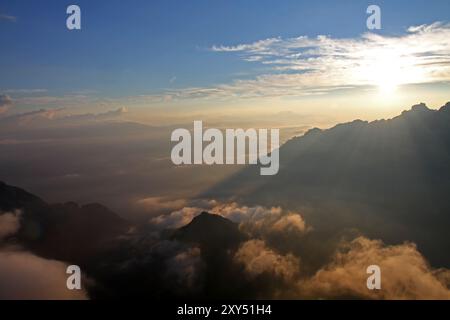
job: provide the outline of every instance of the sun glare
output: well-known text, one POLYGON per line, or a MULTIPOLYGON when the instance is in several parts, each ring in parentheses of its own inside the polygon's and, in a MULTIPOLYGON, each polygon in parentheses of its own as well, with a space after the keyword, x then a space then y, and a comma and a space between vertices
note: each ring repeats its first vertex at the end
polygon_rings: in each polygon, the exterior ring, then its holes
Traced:
POLYGON ((381 96, 390 96, 394 95, 398 88, 404 84, 419 82, 424 80, 423 71, 413 56, 406 54, 401 50, 392 48, 383 48, 376 51, 371 51, 362 56, 362 66, 359 70, 360 74, 358 75, 361 82, 374 87, 378 88, 378 91, 381 96))
POLYGON ((375 58, 370 69, 370 74, 367 75, 369 80, 373 85, 377 86, 380 94, 385 95, 390 95, 394 94, 398 87, 403 81, 402 66, 402 62, 397 54, 393 53, 383 54, 375 58))
POLYGON ((396 57, 384 57, 378 61, 375 65, 374 76, 374 84, 378 87, 380 94, 386 95, 390 95, 394 93, 402 82, 402 75, 401 64, 396 57))

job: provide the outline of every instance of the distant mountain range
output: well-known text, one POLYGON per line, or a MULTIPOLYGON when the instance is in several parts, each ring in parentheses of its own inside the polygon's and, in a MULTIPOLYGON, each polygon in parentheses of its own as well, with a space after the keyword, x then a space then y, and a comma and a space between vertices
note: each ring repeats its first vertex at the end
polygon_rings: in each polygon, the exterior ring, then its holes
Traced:
POLYGON ((21 227, 16 237, 18 242, 34 252, 44 257, 72 262, 82 263, 90 259, 99 249, 104 247, 106 243, 126 231, 130 224, 104 206, 95 203, 82 206, 72 202, 61 204, 49 204, 38 197, 19 188, 0 183, 0 214, 17 210, 21 210, 20 223, 21 227))
POLYGON ((81 266, 82 270, 96 281, 88 285, 91 298, 150 297, 186 297, 185 287, 191 285, 172 278, 167 268, 189 273, 189 269, 184 270, 184 264, 189 262, 189 248, 199 248, 201 253, 201 277, 203 285, 193 292, 196 297, 249 297, 256 288, 245 281, 241 268, 232 263, 230 252, 234 252, 247 237, 239 229, 237 224, 218 215, 204 212, 195 217, 190 223, 178 229, 169 230, 161 237, 155 237, 143 226, 134 226, 100 204, 91 204, 83 206, 70 202, 63 204, 50 204, 22 189, 0 182, 0 215, 20 209, 21 226, 17 234, 6 240, 10 244, 18 244, 25 249, 47 259, 54 259, 81 266))

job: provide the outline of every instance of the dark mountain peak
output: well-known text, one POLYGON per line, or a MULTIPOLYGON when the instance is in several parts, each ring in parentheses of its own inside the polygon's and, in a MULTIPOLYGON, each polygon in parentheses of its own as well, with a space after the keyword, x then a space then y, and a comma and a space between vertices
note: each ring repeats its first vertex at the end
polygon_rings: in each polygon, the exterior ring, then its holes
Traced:
POLYGON ((304 136, 313 136, 321 133, 322 131, 323 133, 323 130, 319 128, 315 127, 316 128, 309 129, 309 130, 305 132, 304 136))
POLYGON ((367 122, 369 121, 365 121, 360 119, 355 119, 357 120, 352 120, 354 121, 350 122, 350 124, 355 125, 361 125, 369 123, 367 122))
POLYGON ((419 117, 425 114, 428 114, 432 112, 434 110, 429 109, 426 105, 425 103, 418 103, 420 104, 413 105, 410 110, 407 110, 403 111, 400 117, 406 118, 419 116, 419 117))
MULTIPOLYGON (((370 122, 359 119, 354 120, 350 122, 342 123, 338 124, 333 127, 328 129, 324 129, 314 128, 307 131, 303 136, 303 137, 310 136, 315 137, 321 134, 325 134, 344 133, 342 134, 352 133, 356 129, 358 130, 366 127, 369 125, 377 125, 384 124, 391 121, 396 120, 410 120, 419 121, 422 119, 427 119, 432 115, 436 114, 435 110, 429 109, 425 103, 422 102, 412 106, 409 110, 405 110, 398 116, 387 120, 383 119, 370 122)), ((439 111, 450 112, 450 102, 449 102, 441 108, 439 111)), ((300 141, 302 137, 298 137, 300 141)), ((291 140, 296 140, 295 138, 291 140)))
POLYGON ((338 128, 353 128, 363 126, 369 123, 367 122, 369 121, 365 121, 358 119, 357 119, 350 122, 342 123, 338 124, 334 127, 331 129, 338 128))
POLYGON ((244 238, 240 231, 237 224, 219 215, 203 212, 197 216, 187 225, 176 230, 173 235, 173 238, 179 240, 186 242, 195 243, 205 249, 213 249, 223 247, 231 247, 236 245, 244 238))
POLYGON ((220 233, 234 232, 234 230, 237 230, 237 225, 231 221, 219 215, 210 213, 203 211, 202 213, 192 219, 192 221, 187 225, 179 229, 179 230, 183 229, 186 233, 204 232, 205 230, 209 230, 220 233))
POLYGON ((327 134, 331 133, 335 133, 346 134, 350 131, 352 131, 356 129, 359 129, 368 125, 370 123, 367 121, 365 121, 358 119, 350 122, 338 124, 332 128, 327 130, 324 130, 323 133, 327 133, 327 134))
POLYGON ((411 107, 411 111, 416 111, 414 112, 421 111, 427 111, 431 110, 426 106, 426 104, 422 102, 421 103, 414 105, 411 107))
POLYGON ((200 224, 221 225, 235 225, 234 223, 227 219, 221 216, 216 214, 212 214, 205 211, 198 215, 199 216, 194 217, 190 224, 200 224))

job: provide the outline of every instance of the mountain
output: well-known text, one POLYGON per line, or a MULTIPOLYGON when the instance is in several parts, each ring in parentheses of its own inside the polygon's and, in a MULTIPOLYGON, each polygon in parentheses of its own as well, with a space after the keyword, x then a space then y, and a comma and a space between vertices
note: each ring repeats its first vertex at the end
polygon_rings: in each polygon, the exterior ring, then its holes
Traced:
POLYGON ((20 218, 21 225, 16 238, 21 245, 44 257, 72 262, 83 263, 91 257, 108 242, 126 231, 130 224, 104 206, 95 203, 82 206, 72 202, 61 204, 50 204, 22 189, 0 182, 0 214, 17 210, 22 212, 20 218))
POLYGON ((171 238, 186 244, 200 247, 202 260, 204 263, 204 269, 202 273, 203 280, 202 297, 207 298, 214 297, 218 298, 233 297, 237 298, 242 297, 246 297, 253 288, 245 279, 242 275, 242 270, 233 263, 233 253, 243 241, 247 240, 247 236, 240 231, 237 224, 219 215, 203 212, 197 216, 188 224, 176 230, 173 234, 171 238), (241 283, 236 283, 236 279, 242 279, 241 283))
POLYGON ((450 257, 445 253, 450 252, 450 240, 447 229, 450 224, 450 199, 447 194, 450 189, 450 102, 438 110, 431 110, 422 102, 392 119, 369 122, 358 120, 338 125, 327 130, 313 129, 302 136, 291 139, 280 148, 280 170, 276 176, 260 176, 257 166, 249 166, 203 195, 212 198, 233 198, 248 204, 277 205, 302 212, 307 220, 317 229, 329 235, 345 229, 355 228, 370 236, 380 238, 388 242, 414 241, 433 263, 450 267, 450 257))
POLYGON ((90 291, 92 297, 97 298, 161 298, 174 299, 186 297, 207 299, 225 297, 248 297, 255 289, 249 283, 243 273, 242 267, 233 262, 233 254, 241 243, 246 238, 239 230, 238 225, 229 220, 218 215, 202 212, 189 223, 181 228, 169 230, 158 236, 141 227, 121 238, 116 240, 116 245, 98 255, 90 264, 87 269, 98 285, 90 291))
POLYGON ((244 240, 244 236, 239 230, 237 224, 227 219, 215 214, 210 214, 206 212, 203 212, 197 216, 188 224, 178 229, 173 233, 172 238, 180 241, 199 245, 203 251, 216 251, 220 249, 236 248, 239 243, 244 240))

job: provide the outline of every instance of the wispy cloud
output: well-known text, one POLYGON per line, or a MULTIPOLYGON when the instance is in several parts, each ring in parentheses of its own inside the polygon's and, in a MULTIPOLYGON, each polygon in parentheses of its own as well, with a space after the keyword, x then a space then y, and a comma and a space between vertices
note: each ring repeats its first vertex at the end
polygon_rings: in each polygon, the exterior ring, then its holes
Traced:
POLYGON ((53 95, 47 94, 47 91, 35 92, 27 91, 29 92, 17 92, 12 95, 17 97, 15 97, 14 101, 17 106, 33 108, 50 108, 55 109, 55 108, 90 107, 101 106, 105 107, 115 103, 119 104, 123 103, 117 99, 110 99, 93 96, 88 94, 76 93, 70 93, 63 95, 53 95))
POLYGON ((17 17, 11 15, 3 14, 0 13, 0 21, 4 21, 15 22, 17 21, 17 17))
POLYGON ((10 109, 13 103, 13 102, 10 96, 2 94, 0 94, 0 114, 5 113, 10 109))
POLYGON ((48 91, 47 89, 41 89, 37 88, 39 89, 11 89, 1 90, 5 93, 10 94, 33 94, 44 93, 48 91))
POLYGON ((91 113, 81 114, 70 114, 68 108, 48 109, 42 109, 21 113, 15 114, 1 118, 0 121, 0 127, 5 128, 37 127, 61 126, 68 125, 79 125, 96 122, 116 120, 128 112, 128 108, 124 107, 117 108, 117 109, 95 114, 91 113))
POLYGON ((406 34, 401 36, 383 36, 371 33, 367 33, 358 38, 350 39, 335 39, 325 36, 319 36, 313 39, 304 36, 286 39, 276 38, 260 41, 250 44, 242 44, 235 46, 213 46, 212 50, 216 52, 237 52, 243 60, 254 61, 271 66, 272 70, 284 72, 288 71, 293 73, 288 78, 296 80, 302 80, 303 84, 311 87, 371 85, 378 80, 371 77, 376 74, 377 67, 384 67, 386 63, 404 72, 402 78, 397 80, 402 84, 444 81, 450 79, 450 24, 435 23, 431 25, 423 25, 409 28, 406 34))
POLYGON ((270 38, 251 43, 238 44, 230 46, 216 45, 210 48, 212 52, 237 55, 242 60, 264 66, 265 71, 252 79, 237 79, 229 83, 208 87, 194 87, 177 90, 169 90, 159 96, 151 96, 165 101, 176 99, 218 99, 315 95, 325 94, 337 90, 343 89, 375 87, 387 82, 397 85, 436 83, 450 80, 450 24, 435 23, 430 25, 413 26, 407 29, 404 34, 395 36, 385 36, 372 33, 367 33, 355 38, 334 38, 322 35, 312 38, 305 36, 290 38, 270 38))
MULTIPOLYGON (((391 36, 368 33, 352 38, 334 38, 330 36, 320 35, 316 37, 301 36, 292 38, 283 38, 279 37, 260 40, 255 42, 230 45, 214 45, 209 50, 215 54, 234 55, 238 58, 257 68, 250 73, 256 75, 250 78, 247 73, 243 79, 239 76, 228 82, 207 86, 186 87, 174 89, 170 88, 146 95, 130 96, 103 102, 124 103, 128 105, 139 104, 162 104, 185 100, 192 101, 203 100, 216 102, 250 98, 295 97, 324 95, 343 90, 358 90, 374 89, 386 85, 398 86, 416 84, 430 84, 450 81, 450 24, 436 22, 432 24, 408 27, 403 34, 391 36)), ((104 100, 84 94, 72 94, 64 96, 25 96, 17 97, 17 104, 26 106, 65 107, 98 104, 104 100)), ((46 93, 43 89, 18 89, 5 91, 6 93, 25 94, 46 93)), ((173 84, 178 80, 175 76, 169 79, 169 85, 173 84)))

